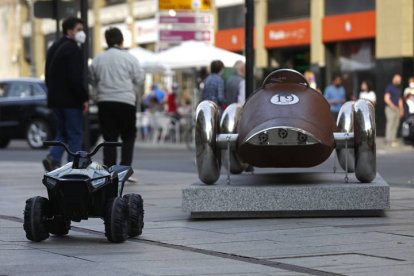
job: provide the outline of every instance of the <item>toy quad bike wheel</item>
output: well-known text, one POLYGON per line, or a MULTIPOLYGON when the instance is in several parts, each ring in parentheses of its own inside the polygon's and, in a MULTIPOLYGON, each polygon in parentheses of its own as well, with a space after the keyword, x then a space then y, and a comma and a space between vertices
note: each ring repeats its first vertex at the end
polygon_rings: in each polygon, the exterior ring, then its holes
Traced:
POLYGON ((119 197, 115 197, 110 199, 107 203, 106 207, 106 211, 104 219, 105 227, 105 235, 110 242, 119 243, 124 242, 127 238, 127 207, 128 209, 127 203, 124 198, 119 197))
POLYGON ((128 214, 127 225, 127 233, 129 237, 135 237, 141 235, 144 224, 143 217, 144 219, 143 201, 142 197, 138 194, 127 194, 123 196, 123 198, 127 203, 128 214))
POLYGON ((48 199, 38 196, 27 200, 24 211, 24 223, 23 227, 26 233, 26 236, 29 240, 39 242, 48 238, 49 234, 48 223, 49 203, 48 199))

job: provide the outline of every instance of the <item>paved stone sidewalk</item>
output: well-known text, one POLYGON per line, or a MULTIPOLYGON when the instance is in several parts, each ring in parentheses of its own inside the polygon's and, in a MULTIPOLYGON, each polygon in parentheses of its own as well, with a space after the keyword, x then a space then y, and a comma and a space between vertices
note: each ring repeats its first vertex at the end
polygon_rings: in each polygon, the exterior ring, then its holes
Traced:
MULTIPOLYGON (((46 191, 41 183, 42 169, 40 164, 32 162, 4 162, 0 163, 0 275, 182 275, 389 275, 411 275, 414 268, 414 189, 400 188, 391 188, 391 208, 384 217, 326 218, 240 219, 218 220, 190 220, 189 215, 183 212, 181 206, 181 190, 197 180, 195 173, 177 173, 137 170, 135 175, 138 179, 138 184, 128 184, 124 192, 138 192, 144 197, 145 227, 141 238, 127 240, 124 244, 110 244, 103 235, 104 228, 102 220, 96 219, 74 223, 68 236, 63 238, 53 237, 41 243, 34 243, 27 240, 22 227, 23 208, 26 198, 38 195, 46 196, 46 191)), ((219 181, 225 181, 224 175, 219 181)))

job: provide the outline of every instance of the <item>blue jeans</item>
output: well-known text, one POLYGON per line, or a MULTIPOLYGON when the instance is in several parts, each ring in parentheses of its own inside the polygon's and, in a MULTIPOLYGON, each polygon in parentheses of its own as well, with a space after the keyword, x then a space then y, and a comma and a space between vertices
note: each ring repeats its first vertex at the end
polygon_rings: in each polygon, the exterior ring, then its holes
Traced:
MULTIPOLYGON (((53 108, 53 114, 55 118, 57 126, 57 132, 55 140, 60 141, 68 145, 69 148, 72 152, 76 152, 82 150, 82 145, 83 125, 84 121, 83 114, 81 109, 69 108, 53 108)), ((64 151, 64 147, 51 147, 49 154, 52 159, 60 164, 64 151)), ((73 161, 73 157, 69 155, 67 157, 68 162, 73 161)))

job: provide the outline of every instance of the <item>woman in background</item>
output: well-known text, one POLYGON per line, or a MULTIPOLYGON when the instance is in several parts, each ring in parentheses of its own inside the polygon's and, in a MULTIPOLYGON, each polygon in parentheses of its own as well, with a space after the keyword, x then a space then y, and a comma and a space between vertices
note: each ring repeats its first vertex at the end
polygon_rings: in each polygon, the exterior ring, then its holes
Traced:
POLYGON ((361 90, 359 94, 359 99, 363 99, 371 101, 375 106, 376 102, 376 95, 372 88, 372 84, 370 81, 366 80, 361 82, 361 90))

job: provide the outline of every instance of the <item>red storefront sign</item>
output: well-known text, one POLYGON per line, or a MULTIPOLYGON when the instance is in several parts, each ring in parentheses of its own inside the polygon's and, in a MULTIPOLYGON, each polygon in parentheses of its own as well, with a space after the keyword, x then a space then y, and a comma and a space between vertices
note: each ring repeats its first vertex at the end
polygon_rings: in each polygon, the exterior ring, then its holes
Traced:
POLYGON ((376 36, 376 15, 375 11, 370 11, 366 12, 362 12, 349 14, 330 16, 323 18, 323 42, 332 42, 344 40, 352 40, 357 39, 372 38, 376 36))
POLYGON ((287 47, 292 46, 309 45, 311 36, 310 20, 302 20, 298 21, 283 23, 273 23, 265 25, 265 47, 268 48, 287 47))
POLYGON ((244 48, 245 43, 244 38, 244 29, 242 28, 239 28, 235 29, 231 29, 221 30, 216 33, 215 38, 215 44, 217 47, 231 51, 242 51, 244 48))

